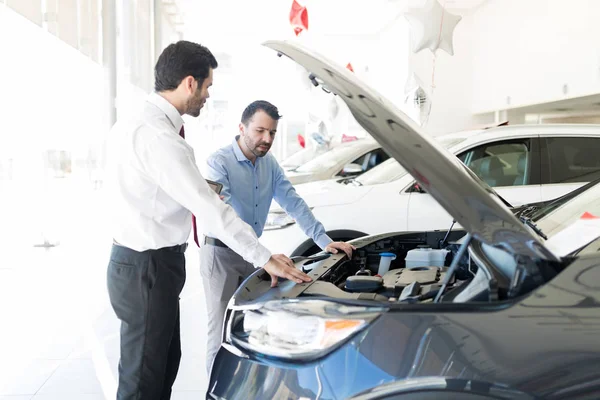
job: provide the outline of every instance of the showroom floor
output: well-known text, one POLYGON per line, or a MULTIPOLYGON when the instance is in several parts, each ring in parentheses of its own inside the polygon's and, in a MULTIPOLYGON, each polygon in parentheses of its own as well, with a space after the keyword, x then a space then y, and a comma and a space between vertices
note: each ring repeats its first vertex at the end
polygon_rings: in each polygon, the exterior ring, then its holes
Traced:
MULTIPOLYGON (((1 249, 3 258, 0 268, 0 313, 2 320, 0 339, 0 400, 50 399, 79 400, 115 399, 118 358, 119 323, 110 307, 106 291, 106 267, 110 244, 106 244, 106 235, 101 227, 89 233, 89 226, 100 227, 102 218, 98 216, 82 215, 76 211, 65 213, 70 215, 61 226, 59 235, 54 231, 54 240, 60 240, 60 245, 51 249, 35 248, 17 233, 11 236, 4 225, 1 249)), ((187 254, 187 282, 181 296, 182 360, 172 399, 178 400, 203 398, 207 380, 204 366, 206 317, 197 254, 191 247, 187 254)), ((89 197, 77 199, 74 203, 86 205, 85 210, 95 209, 94 204, 98 205, 96 196, 88 193, 89 197)), ((32 238, 31 232, 23 237, 32 238)))

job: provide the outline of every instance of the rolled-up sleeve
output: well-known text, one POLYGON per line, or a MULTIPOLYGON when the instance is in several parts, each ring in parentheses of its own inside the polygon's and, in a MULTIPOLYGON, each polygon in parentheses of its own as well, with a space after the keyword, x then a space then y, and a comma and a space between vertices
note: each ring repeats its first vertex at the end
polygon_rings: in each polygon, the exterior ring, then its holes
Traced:
POLYGON ((304 200, 299 196, 291 183, 287 178, 282 168, 275 162, 274 172, 275 174, 274 185, 274 199, 285 211, 289 215, 295 220, 306 235, 312 239, 321 249, 325 249, 333 240, 328 236, 322 223, 318 221, 304 200))
POLYGON ((260 244, 256 235, 252 228, 239 218, 235 211, 223 201, 219 197, 209 186, 201 174, 190 150, 183 144, 158 138, 149 142, 139 156, 152 162, 144 162, 147 172, 169 196, 193 213, 196 217, 198 229, 204 232, 209 231, 213 232, 234 251, 240 255, 247 261, 258 267, 263 267, 268 261, 271 256, 270 251, 260 244))

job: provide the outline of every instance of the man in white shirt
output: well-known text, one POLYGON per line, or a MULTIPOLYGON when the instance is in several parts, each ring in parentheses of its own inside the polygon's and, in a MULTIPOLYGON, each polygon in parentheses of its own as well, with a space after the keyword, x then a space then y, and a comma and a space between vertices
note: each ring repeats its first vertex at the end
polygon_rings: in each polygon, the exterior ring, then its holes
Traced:
POLYGON ((215 232, 232 249, 257 268, 263 267, 272 277, 283 277, 300 283, 311 281, 308 276, 295 268, 292 262, 285 255, 273 255, 259 243, 254 230, 240 219, 232 208, 222 201, 208 185, 198 170, 192 148, 184 141, 183 114, 197 117, 207 98, 217 61, 207 48, 193 42, 181 41, 167 47, 160 56, 155 67, 155 92, 149 96, 139 117, 133 121, 116 124, 110 135, 108 177, 113 238, 114 242, 107 271, 107 283, 111 304, 121 323, 118 399, 168 399, 177 374, 181 354, 179 324, 179 296, 185 281, 185 252, 194 214, 201 230, 215 232))

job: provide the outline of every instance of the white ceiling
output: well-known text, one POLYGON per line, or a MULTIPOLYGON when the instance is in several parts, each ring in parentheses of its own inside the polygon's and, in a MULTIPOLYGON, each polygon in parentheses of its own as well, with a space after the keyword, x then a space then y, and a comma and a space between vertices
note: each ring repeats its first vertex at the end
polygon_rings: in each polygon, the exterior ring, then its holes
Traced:
MULTIPOLYGON (((204 41, 220 37, 239 37, 280 38, 293 33, 288 21, 292 0, 176 0, 183 17, 185 36, 191 39, 204 41)), ((310 34, 318 36, 365 37, 376 37, 403 15, 407 8, 421 6, 426 0, 298 0, 308 8, 310 34)), ((488 0, 439 0, 441 4, 454 14, 464 15, 472 12, 488 0)))

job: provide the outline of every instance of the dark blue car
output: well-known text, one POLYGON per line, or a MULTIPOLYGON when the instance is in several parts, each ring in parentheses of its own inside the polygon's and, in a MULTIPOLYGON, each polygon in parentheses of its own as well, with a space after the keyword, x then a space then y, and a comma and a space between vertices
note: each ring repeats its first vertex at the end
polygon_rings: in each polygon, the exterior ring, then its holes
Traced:
POLYGON ((271 288, 269 275, 260 270, 247 279, 237 291, 227 311, 223 342, 212 368, 207 399, 550 399, 600 399, 600 253, 600 224, 595 216, 600 214, 600 185, 592 185, 580 195, 538 211, 539 225, 517 219, 501 200, 469 173, 459 160, 427 138, 409 118, 357 79, 353 74, 299 46, 284 42, 269 42, 265 45, 294 60, 313 73, 317 82, 345 100, 357 121, 455 218, 461 229, 430 232, 404 232, 365 237, 352 242, 357 248, 351 260, 344 255, 319 253, 308 259, 297 260, 296 265, 311 275, 313 281, 304 285, 282 280, 277 288, 271 288), (395 254, 388 272, 377 275, 384 252, 395 254), (580 219, 582 211, 588 211, 585 220, 580 219))

